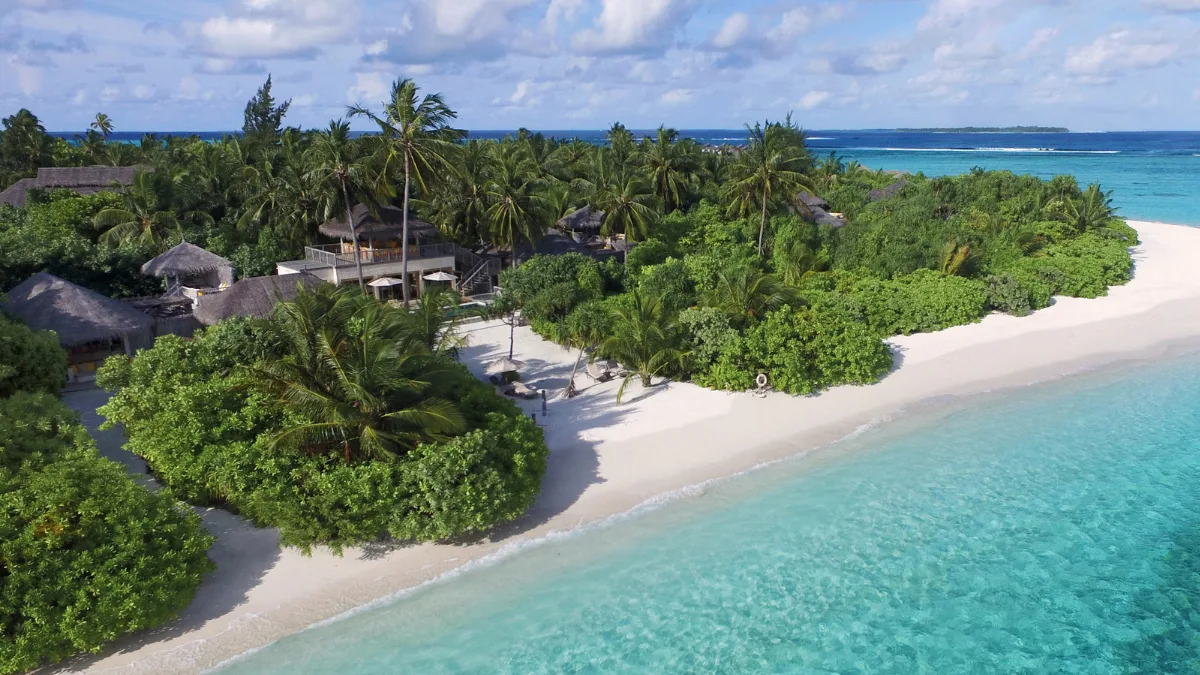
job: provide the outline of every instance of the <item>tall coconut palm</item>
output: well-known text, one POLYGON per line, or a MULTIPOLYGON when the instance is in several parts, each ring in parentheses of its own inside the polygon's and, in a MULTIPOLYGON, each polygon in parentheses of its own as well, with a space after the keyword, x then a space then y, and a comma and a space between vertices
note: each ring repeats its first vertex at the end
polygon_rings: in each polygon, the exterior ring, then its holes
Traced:
POLYGON ((592 205, 605 213, 603 228, 606 234, 623 233, 626 241, 626 259, 629 244, 648 238, 651 228, 657 217, 658 200, 648 182, 640 176, 631 172, 625 172, 624 175, 618 175, 614 181, 601 186, 591 200, 592 205))
POLYGON ((106 113, 98 113, 94 121, 89 126, 89 128, 97 131, 105 138, 111 135, 114 129, 111 118, 106 113))
POLYGON ((450 159, 454 143, 465 136, 465 132, 453 128, 451 124, 458 114, 445 103, 441 94, 420 95, 420 89, 411 79, 403 78, 393 84, 389 101, 385 102, 382 113, 378 115, 361 106, 350 106, 349 115, 369 118, 379 126, 387 159, 385 168, 397 163, 402 164, 403 182, 402 250, 403 300, 407 306, 410 299, 408 279, 408 220, 413 178, 423 193, 427 191, 426 183, 438 169, 454 172, 454 167, 450 159))
POLYGON ((677 324, 667 312, 661 298, 646 295, 636 290, 629 295, 628 300, 617 305, 613 312, 613 332, 601 345, 600 350, 606 355, 616 359, 630 370, 617 392, 617 404, 621 402, 628 383, 635 377, 639 377, 643 387, 651 387, 652 379, 674 365, 681 365, 686 354, 677 347, 681 342, 677 324))
POLYGON ((773 201, 782 200, 791 203, 800 188, 815 189, 811 181, 802 172, 807 164, 802 145, 796 144, 796 131, 789 125, 768 122, 747 128, 750 142, 730 168, 731 180, 726 187, 726 195, 730 202, 730 211, 738 215, 746 215, 756 209, 760 211, 760 230, 758 240, 758 254, 762 256, 769 207, 773 201))
MULTIPOLYGON (((316 133, 311 150, 312 169, 309 174, 316 185, 326 189, 325 215, 344 214, 351 232, 358 282, 361 291, 366 292, 358 230, 353 215, 353 207, 363 198, 370 199, 364 195, 367 182, 367 166, 357 154, 357 149, 349 137, 350 125, 342 120, 332 120, 327 129, 316 133)), ((405 301, 407 305, 408 275, 405 269, 405 301)))
POLYGON ((676 141, 677 131, 659 126, 655 140, 642 144, 642 165, 655 191, 664 214, 684 205, 687 194, 699 169, 699 161, 693 144, 690 140, 676 141))
POLYGON ((436 373, 427 348, 407 333, 404 314, 361 294, 347 294, 344 288, 300 294, 295 300, 278 305, 273 325, 284 347, 284 357, 260 363, 248 371, 254 383, 296 414, 294 420, 273 438, 274 448, 293 442, 308 453, 338 453, 346 463, 364 460, 389 460, 402 456, 422 442, 436 440, 461 431, 465 425, 461 412, 450 402, 425 395, 436 373))
POLYGON ((511 250, 515 266, 517 246, 522 238, 534 247, 548 226, 549 215, 532 160, 515 144, 499 145, 497 150, 496 163, 492 177, 487 186, 489 235, 493 244, 498 248, 511 250))
POLYGON ((405 317, 409 327, 408 332, 413 338, 435 354, 456 358, 460 350, 467 345, 467 336, 460 332, 462 322, 467 316, 455 312, 459 306, 459 295, 452 290, 434 285, 426 285, 422 293, 416 308, 406 313, 405 317))
POLYGON ((440 182, 428 204, 435 214, 434 219, 443 231, 460 239, 469 239, 485 243, 488 229, 487 218, 488 202, 487 187, 493 173, 495 162, 488 144, 477 140, 470 140, 455 152, 455 163, 458 170, 446 180, 440 182))

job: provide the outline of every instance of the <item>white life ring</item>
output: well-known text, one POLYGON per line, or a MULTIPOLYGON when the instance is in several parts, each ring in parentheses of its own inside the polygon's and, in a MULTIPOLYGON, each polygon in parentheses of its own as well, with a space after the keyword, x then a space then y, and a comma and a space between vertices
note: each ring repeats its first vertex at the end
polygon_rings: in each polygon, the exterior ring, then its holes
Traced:
POLYGON ((756 383, 759 388, 765 388, 768 383, 768 376, 764 373, 759 373, 756 378, 756 383))

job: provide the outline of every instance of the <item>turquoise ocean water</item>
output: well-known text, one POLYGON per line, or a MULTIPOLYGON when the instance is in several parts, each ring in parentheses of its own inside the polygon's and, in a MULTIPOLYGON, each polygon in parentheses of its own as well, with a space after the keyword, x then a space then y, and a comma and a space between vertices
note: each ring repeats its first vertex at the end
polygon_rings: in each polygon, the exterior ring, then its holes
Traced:
POLYGON ((1180 673, 1200 670, 1200 356, 1190 355, 952 403, 942 409, 919 411, 813 455, 719 483, 692 497, 532 548, 418 590, 398 600, 294 635, 222 668, 223 675, 338 673, 504 674, 597 673, 1180 673))

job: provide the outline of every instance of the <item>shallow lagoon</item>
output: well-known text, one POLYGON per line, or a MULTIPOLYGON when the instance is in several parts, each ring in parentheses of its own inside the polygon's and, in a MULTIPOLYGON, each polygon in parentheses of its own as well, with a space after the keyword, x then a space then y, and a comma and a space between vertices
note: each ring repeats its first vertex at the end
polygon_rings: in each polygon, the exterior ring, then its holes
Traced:
POLYGON ((703 494, 535 547, 414 592, 397 601, 295 635, 220 669, 221 673, 554 673, 1067 672, 1080 673, 1179 672, 1198 667, 1200 562, 1200 357, 1189 357, 953 403, 950 408, 915 413, 818 454, 776 465, 711 487, 703 494))

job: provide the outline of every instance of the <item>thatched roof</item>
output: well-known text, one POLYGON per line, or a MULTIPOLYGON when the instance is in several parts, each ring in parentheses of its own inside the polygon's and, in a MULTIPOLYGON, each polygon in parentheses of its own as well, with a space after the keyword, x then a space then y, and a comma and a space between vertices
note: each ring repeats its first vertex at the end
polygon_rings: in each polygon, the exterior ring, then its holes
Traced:
MULTIPOLYGON (((399 239, 403 233, 403 209, 387 206, 378 208, 378 217, 372 215, 366 205, 360 203, 352 211, 353 216, 360 240, 367 239, 399 239)), ((320 233, 327 236, 348 240, 352 238, 351 230, 344 215, 340 218, 332 220, 319 226, 320 233)), ((416 218, 409 214, 409 238, 437 238, 440 234, 435 226, 416 218)))
POLYGON ((141 270, 144 275, 159 277, 183 277, 208 273, 223 269, 232 269, 232 263, 226 259, 188 242, 183 242, 142 265, 141 270))
MULTIPOLYGON (((532 247, 528 242, 521 242, 516 248, 516 260, 521 263, 535 255, 560 255, 568 253, 577 253, 601 260, 616 254, 615 250, 596 250, 575 241, 570 237, 556 230, 551 230, 538 241, 536 247, 532 247)), ((500 255, 507 255, 506 251, 500 255)))
POLYGON ((589 204, 565 216, 557 222, 557 226, 560 230, 575 232, 598 233, 602 228, 605 212, 593 209, 589 204))
POLYGON ((847 222, 844 217, 835 216, 824 209, 817 207, 812 207, 810 210, 813 222, 819 225, 828 225, 836 228, 844 226, 847 222))
POLYGON ((892 198, 902 190, 908 183, 908 179, 903 179, 892 184, 881 190, 873 190, 868 193, 868 200, 873 202, 892 198))
POLYGON ((61 188, 70 189, 81 194, 89 194, 112 189, 114 185, 130 185, 137 171, 152 171, 153 167, 124 167, 94 166, 92 167, 55 167, 39 168, 37 178, 23 179, 0 193, 0 203, 21 207, 26 205, 26 191, 30 189, 50 189, 61 188))
POLYGON ((825 200, 807 191, 803 190, 798 193, 797 198, 798 200, 810 208, 814 208, 829 209, 829 203, 825 200))
POLYGON ((35 330, 51 330, 57 333, 61 344, 68 347, 94 342, 125 338, 130 335, 152 330, 154 319, 127 304, 110 298, 47 273, 43 272, 34 275, 11 290, 2 306, 5 313, 24 322, 35 330))
POLYGON ((301 288, 310 289, 318 287, 325 283, 310 273, 293 274, 245 278, 238 281, 227 290, 218 294, 205 296, 194 311, 194 315, 202 324, 210 326, 231 317, 246 317, 267 318, 279 302, 291 300, 299 294, 301 288))

